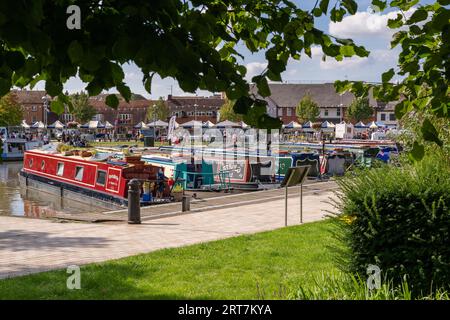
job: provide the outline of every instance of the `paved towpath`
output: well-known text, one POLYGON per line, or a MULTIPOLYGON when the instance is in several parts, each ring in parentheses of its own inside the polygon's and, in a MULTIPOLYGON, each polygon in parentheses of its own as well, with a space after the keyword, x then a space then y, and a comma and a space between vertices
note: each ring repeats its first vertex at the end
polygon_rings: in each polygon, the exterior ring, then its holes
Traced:
MULTIPOLYGON (((66 267, 73 264, 78 265, 108 260, 152 251, 163 248, 175 247, 280 228, 284 226, 284 199, 275 197, 263 202, 242 204, 238 207, 227 207, 143 221, 142 225, 128 225, 124 223, 108 224, 76 223, 63 223, 54 221, 0 216, 0 278, 10 277, 66 267)), ((309 190, 304 193, 304 223, 323 219, 332 206, 329 202, 332 191, 319 191, 309 190)), ((289 200, 288 225, 299 224, 299 197, 293 195, 289 200)))

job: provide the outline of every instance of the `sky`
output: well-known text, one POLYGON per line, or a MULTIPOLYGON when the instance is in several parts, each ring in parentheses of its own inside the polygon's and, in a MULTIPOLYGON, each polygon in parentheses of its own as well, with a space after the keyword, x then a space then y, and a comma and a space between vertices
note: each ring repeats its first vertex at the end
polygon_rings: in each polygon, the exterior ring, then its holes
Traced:
MULTIPOLYGON (((363 45, 370 53, 369 57, 363 58, 356 57, 346 58, 340 62, 328 57, 326 61, 322 61, 322 52, 320 47, 312 47, 312 59, 303 54, 300 60, 290 60, 285 71, 282 75, 283 81, 289 83, 305 83, 332 82, 336 80, 358 80, 372 82, 381 82, 381 74, 396 65, 399 49, 390 50, 390 41, 394 32, 386 26, 388 19, 396 17, 397 12, 394 11, 379 13, 370 6, 371 0, 358 0, 358 12, 352 16, 346 16, 340 23, 332 23, 327 16, 316 19, 316 27, 337 37, 353 39, 359 45, 363 45)), ((198 90, 195 94, 182 92, 175 79, 169 78, 161 79, 158 75, 154 77, 152 85, 152 94, 147 93, 142 83, 142 72, 133 64, 124 64, 125 81, 134 93, 141 94, 147 98, 154 99, 172 94, 177 96, 182 95, 191 95, 208 96, 212 93, 198 90)), ((244 61, 239 61, 247 67, 247 80, 262 72, 266 66, 263 52, 252 54, 242 46, 240 51, 244 56, 244 61)), ((77 78, 72 78, 65 84, 64 89, 71 93, 83 90, 87 85, 77 78)), ((294 0, 302 8, 307 9, 314 5, 315 0, 294 0)), ((34 89, 41 89, 45 87, 44 83, 38 83, 34 89)), ((433 2, 432 0, 422 0, 419 4, 427 4, 433 2)), ((406 15, 410 15, 416 9, 412 8, 406 15)))

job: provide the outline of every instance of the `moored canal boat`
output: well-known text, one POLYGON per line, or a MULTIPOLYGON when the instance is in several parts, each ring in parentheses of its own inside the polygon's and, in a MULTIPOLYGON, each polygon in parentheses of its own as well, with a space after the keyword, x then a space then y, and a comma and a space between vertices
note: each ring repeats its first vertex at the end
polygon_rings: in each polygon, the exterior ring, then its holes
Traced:
MULTIPOLYGON (((20 183, 28 187, 37 188, 43 191, 59 195, 63 197, 88 203, 97 204, 101 202, 103 206, 114 209, 120 206, 127 206, 128 202, 127 198, 128 184, 131 179, 138 179, 142 181, 157 181, 159 167, 147 164, 142 161, 126 161, 109 157, 101 158, 95 157, 88 151, 81 151, 75 155, 68 155, 36 149, 31 151, 25 151, 23 167, 19 174, 20 183)), ((141 205, 152 204, 141 200, 141 205)))

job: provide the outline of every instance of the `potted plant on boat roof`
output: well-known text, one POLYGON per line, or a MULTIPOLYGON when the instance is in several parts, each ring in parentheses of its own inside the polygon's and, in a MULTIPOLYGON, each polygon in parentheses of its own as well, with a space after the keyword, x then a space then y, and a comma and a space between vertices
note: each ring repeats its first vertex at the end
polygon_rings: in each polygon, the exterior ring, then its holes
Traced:
POLYGON ((172 192, 172 194, 174 198, 175 201, 181 201, 183 196, 184 190, 181 184, 177 184, 173 187, 172 192))
POLYGON ((141 162, 141 155, 139 154, 133 154, 131 150, 128 148, 126 148, 122 150, 122 151, 124 158, 125 162, 126 162, 130 164, 140 164, 141 162))

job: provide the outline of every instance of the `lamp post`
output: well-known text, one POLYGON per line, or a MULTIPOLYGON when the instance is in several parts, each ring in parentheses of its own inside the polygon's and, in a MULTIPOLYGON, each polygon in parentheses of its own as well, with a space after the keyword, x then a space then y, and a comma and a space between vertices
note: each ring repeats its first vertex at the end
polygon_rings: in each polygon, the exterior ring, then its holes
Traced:
POLYGON ((156 122, 155 124, 156 120, 156 111, 157 105, 155 104, 153 104, 153 127, 154 131, 153 133, 155 141, 156 139, 156 122))
POLYGON ((198 105, 196 104, 192 105, 194 106, 194 120, 196 120, 196 112, 198 105))
POLYGON ((45 128, 47 128, 48 116, 48 98, 47 96, 43 96, 41 99, 43 100, 43 117, 45 128))

